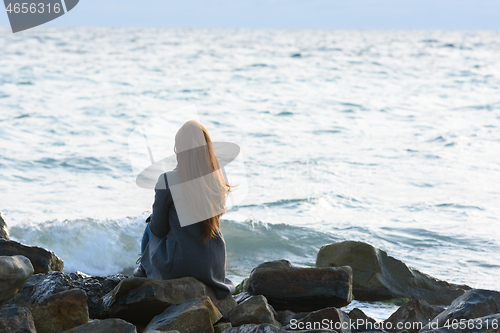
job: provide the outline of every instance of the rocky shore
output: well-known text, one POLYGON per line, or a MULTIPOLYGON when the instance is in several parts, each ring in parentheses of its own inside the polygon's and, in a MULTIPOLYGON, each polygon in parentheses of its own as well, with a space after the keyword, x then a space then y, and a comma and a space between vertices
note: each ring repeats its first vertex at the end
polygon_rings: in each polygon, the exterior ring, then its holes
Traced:
POLYGON ((348 241, 325 245, 319 250, 315 267, 308 268, 294 267, 286 260, 264 262, 253 269, 248 277, 237 286, 235 294, 225 299, 218 299, 210 287, 192 277, 164 281, 147 278, 131 278, 121 274, 109 276, 90 276, 79 272, 68 274, 64 273, 64 263, 57 255, 46 249, 26 245, 10 240, 7 223, 0 212, 0 332, 76 333, 151 332, 210 333, 330 332, 345 333, 369 332, 412 333, 476 332, 500 332, 500 291, 475 289, 438 280, 409 266, 378 248, 364 242, 348 241), (375 301, 405 299, 404 304, 386 320, 380 321, 369 317, 357 308, 348 312, 342 309, 354 300, 375 301))

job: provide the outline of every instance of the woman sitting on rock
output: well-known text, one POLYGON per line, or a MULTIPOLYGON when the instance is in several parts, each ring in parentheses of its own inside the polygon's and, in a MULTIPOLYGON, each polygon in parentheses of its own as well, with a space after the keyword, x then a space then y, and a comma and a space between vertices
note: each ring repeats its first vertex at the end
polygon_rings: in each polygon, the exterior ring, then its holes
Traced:
POLYGON ((155 198, 150 218, 143 237, 141 251, 141 263, 134 273, 135 277, 147 277, 165 280, 189 276, 194 277, 213 288, 218 298, 225 298, 234 293, 234 283, 226 278, 226 250, 224 238, 219 228, 220 218, 226 211, 226 199, 231 187, 226 181, 224 173, 215 154, 210 137, 207 131, 199 122, 192 120, 185 123, 176 134, 174 151, 177 159, 177 167, 172 171, 164 173, 160 176, 155 188, 155 198))

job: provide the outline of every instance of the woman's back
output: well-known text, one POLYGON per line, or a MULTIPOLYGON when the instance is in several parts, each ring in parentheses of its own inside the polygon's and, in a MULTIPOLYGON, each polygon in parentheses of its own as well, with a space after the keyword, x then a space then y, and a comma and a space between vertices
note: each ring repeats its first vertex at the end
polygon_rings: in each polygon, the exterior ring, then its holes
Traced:
POLYGON ((212 287, 219 298, 225 298, 234 292, 234 285, 229 279, 225 278, 226 268, 226 251, 225 242, 220 229, 216 229, 216 236, 210 238, 204 243, 204 230, 200 222, 181 227, 176 207, 183 209, 184 202, 181 191, 171 191, 168 183, 180 179, 178 171, 174 170, 163 174, 159 177, 155 191, 155 201, 153 205, 153 212, 149 226, 150 230, 154 236, 149 241, 142 256, 141 262, 148 277, 165 280, 188 276, 192 276, 212 287))

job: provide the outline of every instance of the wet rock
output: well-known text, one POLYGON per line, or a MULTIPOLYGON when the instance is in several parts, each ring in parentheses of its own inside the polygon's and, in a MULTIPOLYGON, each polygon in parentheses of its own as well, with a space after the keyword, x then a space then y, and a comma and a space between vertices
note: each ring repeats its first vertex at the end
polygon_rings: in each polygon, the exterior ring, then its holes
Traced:
POLYGON ((238 305, 244 301, 252 296, 253 295, 248 292, 244 292, 237 294, 234 298, 238 305))
POLYGON ((384 251, 367 243, 354 241, 346 241, 322 246, 317 256, 316 267, 329 267, 350 266, 353 270, 353 294, 357 300, 372 301, 384 300, 396 298, 403 298, 422 299, 430 304, 439 305, 447 305, 471 288, 467 286, 451 284, 434 278, 406 265, 405 263, 390 256, 384 251))
POLYGON ((240 326, 244 324, 261 324, 266 323, 271 324, 278 327, 281 327, 281 325, 275 318, 273 311, 269 305, 265 297, 261 295, 256 295, 258 296, 253 296, 241 303, 228 314, 228 317, 230 321, 232 326, 240 326))
POLYGON ((276 326, 269 324, 259 324, 261 325, 253 324, 247 324, 237 327, 233 327, 225 330, 223 333, 288 333, 284 329, 276 327, 276 326))
POLYGON ((223 322, 221 323, 217 323, 219 324, 214 325, 214 333, 222 333, 223 331, 232 327, 231 323, 223 322))
POLYGON ((22 255, 28 258, 31 262, 33 266, 35 274, 42 273, 47 273, 53 271, 64 271, 64 262, 53 252, 43 248, 34 246, 29 246, 10 240, 4 240, 0 239, 0 256, 7 256, 22 255))
POLYGON ((332 306, 341 307, 349 304, 352 299, 352 271, 350 267, 338 267, 304 268, 293 267, 287 260, 280 260, 278 261, 266 262, 253 269, 250 275, 249 280, 248 292, 253 295, 263 295, 276 310, 311 311, 332 306))
POLYGON ((58 333, 86 323, 89 321, 87 302, 87 297, 84 291, 80 289, 73 289, 52 295, 41 302, 28 307, 32 313, 36 328, 37 333, 58 333))
POLYGON ((8 240, 10 239, 9 230, 7 225, 6 220, 4 216, 0 210, 0 239, 8 240))
POLYGON ((172 305, 179 305, 204 296, 208 296, 224 317, 237 305, 236 302, 232 296, 222 299, 218 299, 211 287, 208 286, 193 277, 183 277, 183 278, 168 280, 160 280, 148 278, 133 278, 125 279, 117 285, 115 289, 103 297, 100 311, 98 317, 103 318, 109 317, 125 319, 137 325, 148 325, 152 318, 160 314, 168 307, 172 305))
POLYGON ((487 316, 468 320, 444 326, 440 328, 436 328, 431 330, 421 330, 420 333, 500 333, 500 313, 487 316))
POLYGON ((409 333, 416 333, 426 325, 440 313, 444 311, 444 307, 438 306, 433 306, 422 300, 410 300, 402 306, 385 321, 384 326, 390 332, 402 332, 406 330, 409 333), (403 326, 399 330, 397 327, 398 323, 402 323, 403 326))
POLYGON ((99 276, 90 276, 79 272, 68 274, 60 272, 52 272, 45 274, 38 274, 31 276, 21 288, 16 296, 7 303, 18 304, 22 306, 28 306, 33 304, 42 302, 47 298, 56 293, 76 288, 84 290, 87 296, 88 309, 90 318, 95 318, 98 311, 98 304, 103 296, 112 290, 122 280, 127 278, 120 274, 105 277, 99 276))
POLYGON ((219 320, 222 316, 218 309, 214 305, 208 296, 203 296, 203 297, 189 301, 180 305, 169 307, 159 315, 153 318, 144 331, 147 332, 153 330, 165 331, 172 330, 177 330, 184 333, 213 333, 214 331, 213 324, 219 320))
POLYGON ((29 259, 23 256, 18 255, 14 256, 0 256, 0 304, 14 297, 18 290, 33 273, 34 269, 29 259))
POLYGON ((349 318, 354 321, 358 323, 371 323, 373 324, 377 322, 375 319, 368 316, 360 309, 358 308, 353 308, 348 314, 349 318))
POLYGON ((13 333, 37 333, 31 312, 27 308, 23 307, 19 307, 15 305, 11 305, 9 306, 0 308, 0 332, 13 333))
POLYGON ((449 307, 434 318, 431 323, 427 325, 424 329, 443 327, 446 323, 450 324, 454 322, 460 322, 461 319, 466 320, 478 318, 500 313, 500 292, 481 289, 474 289, 468 291, 464 294, 453 301, 449 307))
POLYGON ((75 327, 69 330, 64 331, 63 333, 137 333, 136 327, 130 323, 127 322, 121 319, 113 318, 108 319, 100 320, 93 320, 88 323, 75 327))
POLYGON ((329 307, 309 313, 303 318, 299 320, 292 319, 288 325, 284 327, 287 330, 319 330, 323 329, 334 330, 340 333, 351 333, 351 320, 347 314, 339 309, 333 307, 329 307))

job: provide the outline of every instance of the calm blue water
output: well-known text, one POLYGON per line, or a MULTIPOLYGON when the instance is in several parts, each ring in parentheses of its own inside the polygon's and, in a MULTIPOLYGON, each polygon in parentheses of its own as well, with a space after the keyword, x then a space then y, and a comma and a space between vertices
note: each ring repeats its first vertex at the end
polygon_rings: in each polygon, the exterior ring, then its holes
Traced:
MULTIPOLYGON (((144 220, 151 208, 154 192, 136 187, 128 154, 128 135, 146 120, 194 103, 213 139, 239 143, 244 154, 249 193, 244 202, 226 214, 222 226, 228 250, 228 276, 237 283, 262 261, 285 258, 297 265, 313 266, 320 245, 350 239, 369 242, 416 268, 441 279, 483 288, 500 289, 500 130, 500 32, 255 30, 100 28, 39 28, 13 35, 6 26, 0 32, 0 208, 7 217, 14 240, 47 247, 64 259, 67 272, 78 270, 91 274, 112 274, 134 266, 139 252, 144 220)), ((375 316, 384 317, 394 309, 383 305, 358 304, 375 316)))

